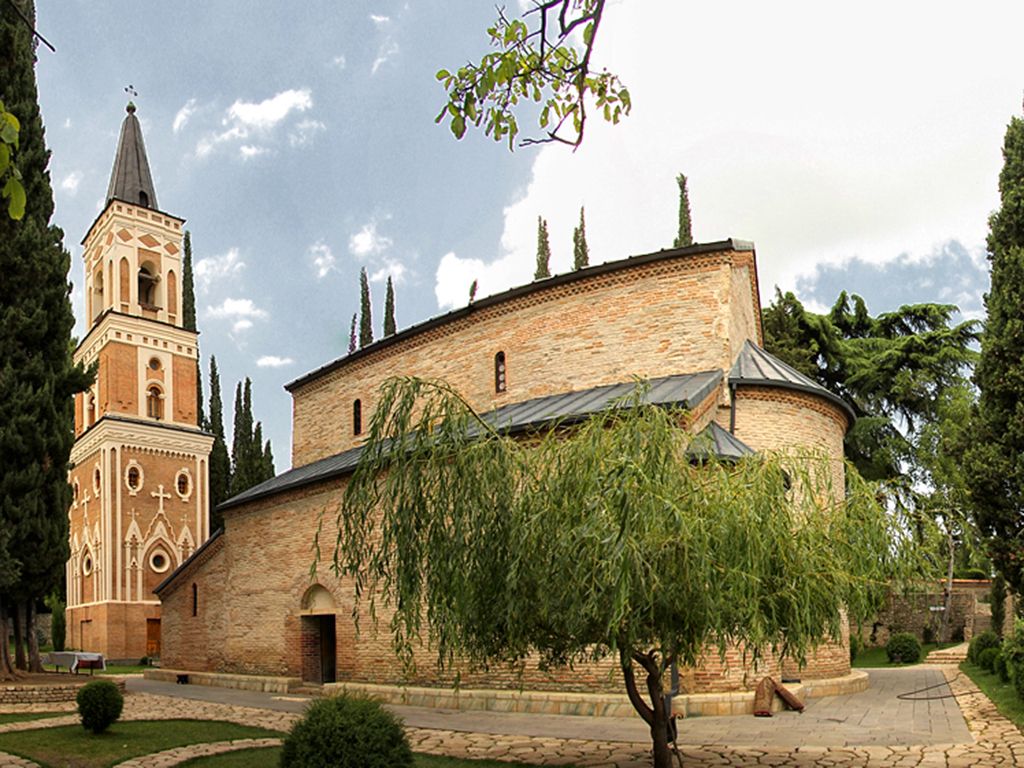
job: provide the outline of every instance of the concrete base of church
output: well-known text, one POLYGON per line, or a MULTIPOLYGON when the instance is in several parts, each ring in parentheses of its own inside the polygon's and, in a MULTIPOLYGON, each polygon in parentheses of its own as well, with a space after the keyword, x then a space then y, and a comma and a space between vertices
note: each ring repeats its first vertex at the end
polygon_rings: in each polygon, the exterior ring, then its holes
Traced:
POLYGON ((153 604, 118 602, 111 601, 68 608, 66 612, 66 648, 102 653, 108 662, 123 662, 137 664, 142 657, 160 657, 160 628, 161 606, 157 603, 153 604))
MULTIPOLYGON (((349 692, 367 695, 389 704, 448 709, 523 713, 543 715, 570 715, 606 717, 632 717, 636 712, 624 694, 529 690, 517 691, 505 690, 383 685, 348 682, 325 684, 322 691, 327 695, 349 692)), ((154 669, 145 671, 145 679, 173 682, 186 680, 190 684, 277 693, 288 693, 304 685, 299 678, 227 674, 182 670, 154 669)), ((715 693, 681 694, 674 699, 675 712, 685 717, 736 715, 751 715, 754 708, 754 691, 730 691, 715 693)), ((851 694, 865 690, 869 683, 868 672, 854 670, 842 677, 807 681, 786 686, 789 691, 803 700, 827 696, 851 694)), ((772 711, 781 711, 784 705, 777 696, 773 701, 772 711)))

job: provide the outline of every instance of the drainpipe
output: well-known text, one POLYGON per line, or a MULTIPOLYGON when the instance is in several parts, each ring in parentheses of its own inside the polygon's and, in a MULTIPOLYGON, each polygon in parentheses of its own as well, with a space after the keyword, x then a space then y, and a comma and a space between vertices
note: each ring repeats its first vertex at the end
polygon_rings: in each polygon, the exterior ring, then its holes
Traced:
POLYGON ((729 383, 730 399, 730 425, 729 430, 731 435, 735 433, 736 409, 736 385, 732 382, 729 383))

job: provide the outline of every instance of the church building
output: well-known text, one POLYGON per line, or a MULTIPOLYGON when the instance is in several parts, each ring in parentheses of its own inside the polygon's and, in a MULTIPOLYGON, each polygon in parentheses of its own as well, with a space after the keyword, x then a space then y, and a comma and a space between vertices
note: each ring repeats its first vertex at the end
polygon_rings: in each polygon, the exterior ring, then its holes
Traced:
MULTIPOLYGON (((334 523, 348 479, 357 462, 381 384, 390 376, 410 375, 447 380, 481 414, 511 431, 534 430, 556 420, 579 418, 605 407, 632 387, 636 376, 648 380, 651 401, 683 406, 705 450, 732 457, 756 451, 810 447, 831 456, 834 488, 843 488, 843 438, 854 416, 843 400, 764 351, 755 253, 752 243, 727 240, 626 258, 543 279, 477 301, 389 336, 296 379, 285 387, 293 397, 293 468, 221 504, 225 527, 155 588, 164 609, 162 666, 225 685, 238 675, 261 676, 263 685, 345 684, 381 692, 401 683, 450 690, 451 681, 437 678, 432 653, 424 648, 414 680, 405 679, 392 650, 386 615, 377 634, 364 614, 356 632, 353 584, 331 574, 329 548, 311 575, 318 525, 324 524, 320 540, 334 543, 334 523)), ((527 669, 521 681, 511 669, 462 673, 459 696, 469 697, 473 689, 517 689, 521 683, 531 690, 623 693, 616 660, 570 670, 527 669)), ((757 682, 738 650, 723 659, 713 652, 699 668, 685 671, 682 684, 687 692, 745 690, 757 682)), ((799 674, 806 680, 851 680, 846 628, 840 638, 819 648, 799 674)), ((757 672, 780 674, 782 665, 768 658, 757 672)))
POLYGON ((213 437, 199 429, 197 404, 198 334, 182 325, 182 244, 184 220, 159 208, 135 106, 129 102, 120 134, 104 208, 83 238, 87 332, 75 351, 74 362, 97 367, 95 384, 75 399, 75 441, 71 455, 70 558, 66 566, 68 647, 103 653, 108 659, 133 661, 161 653, 161 607, 152 590, 208 539, 208 463, 213 437))

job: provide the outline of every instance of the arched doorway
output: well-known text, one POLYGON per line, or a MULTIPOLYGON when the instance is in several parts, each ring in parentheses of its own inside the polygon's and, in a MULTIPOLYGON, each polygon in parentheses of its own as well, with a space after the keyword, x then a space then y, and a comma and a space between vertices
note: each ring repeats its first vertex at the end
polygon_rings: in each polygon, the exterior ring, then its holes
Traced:
POLYGON ((314 584, 307 589, 301 600, 301 633, 302 677, 304 681, 320 684, 336 682, 337 676, 336 602, 329 591, 319 584, 314 584))

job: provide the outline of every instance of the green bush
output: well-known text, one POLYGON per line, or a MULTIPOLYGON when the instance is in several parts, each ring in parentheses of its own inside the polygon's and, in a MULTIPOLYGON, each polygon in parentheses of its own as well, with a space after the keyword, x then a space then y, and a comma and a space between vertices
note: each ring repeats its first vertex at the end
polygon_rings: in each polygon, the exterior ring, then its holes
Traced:
POLYGON ((284 742, 280 765, 285 768, 310 768, 324 766, 339 768, 410 768, 413 764, 412 753, 400 721, 375 700, 346 694, 335 697, 318 700, 307 711, 304 717, 295 724, 284 742))
POLYGON ((989 648, 998 648, 1000 644, 999 638, 994 631, 986 631, 974 637, 971 641, 968 649, 967 660, 975 665, 979 665, 979 657, 980 653, 989 648))
POLYGON ((1024 621, 1017 619, 1014 623, 1013 632, 1003 639, 1002 652, 1006 663, 1009 681, 1013 683, 1019 697, 1024 700, 1024 621))
POLYGON ((1001 682, 1006 683, 1010 681, 1009 667, 1008 666, 1006 657, 1001 650, 995 660, 993 670, 1000 678, 1001 682))
POLYGON ((990 647, 985 649, 978 654, 978 666, 990 672, 995 672, 995 667, 996 659, 1000 657, 1001 653, 999 648, 990 647))
POLYGON ((84 728, 98 734, 103 732, 120 717, 123 709, 123 696, 115 683, 107 680, 95 680, 84 685, 79 691, 76 698, 79 715, 84 728))
POLYGON ((849 642, 850 662, 853 663, 862 649, 862 645, 859 636, 851 634, 849 638, 849 642))
POLYGON ((897 633, 892 635, 886 646, 887 659, 892 663, 915 663, 920 660, 922 651, 920 643, 915 636, 909 633, 897 633))

